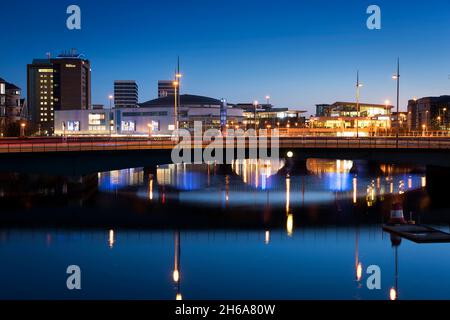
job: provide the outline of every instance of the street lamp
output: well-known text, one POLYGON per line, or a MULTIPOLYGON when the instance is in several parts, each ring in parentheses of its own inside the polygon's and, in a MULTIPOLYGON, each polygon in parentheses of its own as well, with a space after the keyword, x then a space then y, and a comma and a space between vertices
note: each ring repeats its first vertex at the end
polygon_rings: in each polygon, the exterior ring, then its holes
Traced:
MULTIPOLYGON (((392 79, 396 80, 397 84, 397 121, 398 123, 399 118, 399 113, 400 87, 400 60, 398 57, 397 64, 397 73, 393 75, 392 79)), ((399 139, 399 133, 400 129, 399 125, 397 122, 396 138, 396 145, 398 149, 399 139)))
POLYGON ((176 79, 173 83, 175 93, 174 98, 175 96, 174 105, 174 124, 175 130, 178 130, 178 95, 179 81, 177 80, 176 79))
POLYGON ((110 95, 108 96, 110 109, 112 109, 112 104, 114 97, 113 95, 110 95))
POLYGON ((269 108, 270 102, 271 97, 268 95, 264 98, 266 98, 266 107, 269 108))
POLYGON ((444 130, 447 130, 447 119, 446 121, 447 117, 446 112, 447 112, 447 108, 443 108, 443 118, 444 126, 444 130))
POLYGON ((360 112, 359 100, 360 96, 360 88, 364 86, 363 85, 359 80, 359 69, 357 72, 356 92, 356 112, 357 112, 355 124, 356 124, 356 135, 358 139, 359 137, 359 123, 358 123, 360 112))
POLYGON ((180 63, 178 58, 178 65, 177 70, 175 74, 175 80, 174 82, 175 90, 176 108, 175 113, 176 111, 175 118, 175 129, 178 130, 179 128, 179 117, 178 110, 180 106, 181 102, 181 97, 180 93, 181 85, 181 79, 183 76, 180 71, 180 63))
POLYGON ((25 137, 25 129, 26 125, 25 123, 21 123, 20 127, 21 131, 20 135, 22 136, 20 137, 25 137))
POLYGON ((259 103, 256 99, 253 104, 254 104, 254 123, 255 131, 257 131, 257 108, 259 103))

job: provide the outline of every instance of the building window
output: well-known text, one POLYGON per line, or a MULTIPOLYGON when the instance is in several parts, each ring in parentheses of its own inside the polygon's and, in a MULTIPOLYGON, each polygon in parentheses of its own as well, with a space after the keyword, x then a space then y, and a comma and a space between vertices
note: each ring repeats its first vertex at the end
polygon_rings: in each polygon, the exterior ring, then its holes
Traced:
POLYGON ((105 125, 105 114, 101 113, 102 114, 89 114, 88 118, 89 124, 90 125, 97 126, 101 125, 105 125))
POLYGON ((133 121, 122 121, 121 124, 121 131, 126 132, 134 132, 136 128, 135 122, 133 121))
MULTIPOLYGON (((80 122, 78 121, 68 121, 67 124, 67 130, 70 131, 80 131, 80 122)), ((63 125, 64 127, 64 124, 63 125)))

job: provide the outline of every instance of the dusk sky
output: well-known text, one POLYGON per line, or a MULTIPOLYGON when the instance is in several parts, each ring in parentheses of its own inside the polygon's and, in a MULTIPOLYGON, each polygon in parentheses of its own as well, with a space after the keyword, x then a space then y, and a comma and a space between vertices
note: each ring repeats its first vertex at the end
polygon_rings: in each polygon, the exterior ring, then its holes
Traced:
POLYGON ((225 0, 163 1, 144 0, 116 1, 2 1, 2 49, 0 53, 0 77, 20 86, 26 96, 26 65, 34 58, 44 58, 48 51, 55 56, 62 51, 76 48, 87 56, 92 65, 92 102, 108 105, 107 98, 113 91, 113 81, 121 79, 138 81, 141 103, 157 96, 157 80, 173 78, 177 56, 181 56, 183 79, 182 92, 226 99, 233 103, 263 100, 265 95, 270 95, 275 106, 313 111, 315 104, 355 100, 355 77, 359 68, 364 87, 361 91, 361 101, 383 104, 385 100, 395 101, 396 87, 391 77, 395 70, 397 57, 401 57, 401 108, 406 109, 407 100, 416 97, 450 94, 450 0, 414 1, 351 1, 335 0, 285 1, 225 0), (80 5, 82 12, 82 31, 71 31, 66 28, 66 7, 72 4, 80 5), (372 4, 380 5, 382 12, 382 29, 370 31, 366 26, 366 8, 372 4))

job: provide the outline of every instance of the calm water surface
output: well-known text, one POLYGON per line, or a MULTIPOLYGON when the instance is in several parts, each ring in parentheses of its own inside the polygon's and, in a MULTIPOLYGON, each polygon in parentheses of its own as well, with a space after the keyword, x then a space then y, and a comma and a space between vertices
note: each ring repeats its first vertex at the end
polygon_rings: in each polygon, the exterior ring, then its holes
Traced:
POLYGON ((399 299, 450 299, 450 244, 419 244, 395 238, 382 231, 382 223, 388 217, 392 202, 402 201, 407 217, 449 231, 449 208, 435 205, 427 190, 426 174, 416 168, 401 168, 388 165, 364 166, 370 169, 351 171, 357 165, 350 161, 310 159, 304 169, 295 164, 246 161, 227 167, 211 165, 167 165, 154 169, 140 168, 101 173, 85 178, 81 189, 77 194, 69 191, 74 179, 13 176, 17 183, 3 183, 0 189, 1 216, 0 235, 0 299, 302 299, 389 299, 391 290, 395 289, 399 299), (73 292, 66 289, 66 268, 70 265, 79 265, 82 271, 82 291, 73 292), (369 290, 366 285, 367 277, 366 270, 372 264, 381 268, 381 290, 369 290))

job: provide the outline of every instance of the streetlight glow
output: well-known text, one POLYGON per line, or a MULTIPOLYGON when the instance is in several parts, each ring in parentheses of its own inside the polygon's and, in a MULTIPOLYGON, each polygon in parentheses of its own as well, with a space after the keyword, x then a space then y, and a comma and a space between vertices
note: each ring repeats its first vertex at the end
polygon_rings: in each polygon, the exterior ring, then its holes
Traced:
POLYGON ((393 288, 391 288, 390 293, 390 300, 393 301, 397 300, 397 293, 395 289, 393 288))
POLYGON ((177 283, 180 281, 180 274, 178 270, 174 270, 173 275, 173 280, 176 284, 177 283))

